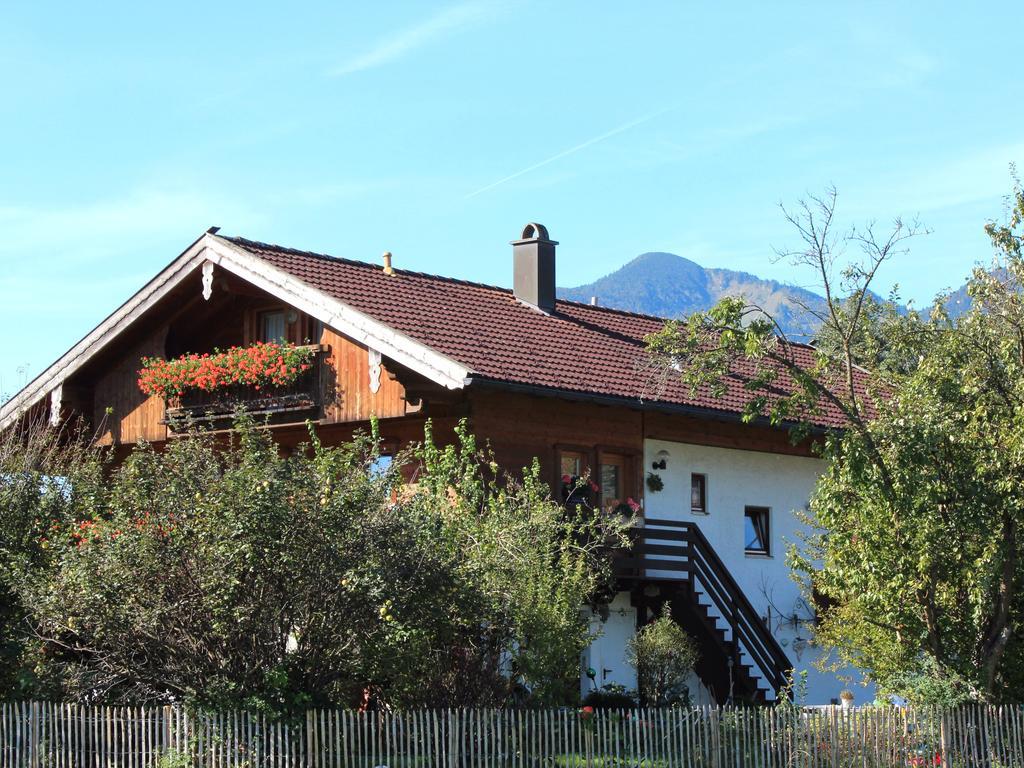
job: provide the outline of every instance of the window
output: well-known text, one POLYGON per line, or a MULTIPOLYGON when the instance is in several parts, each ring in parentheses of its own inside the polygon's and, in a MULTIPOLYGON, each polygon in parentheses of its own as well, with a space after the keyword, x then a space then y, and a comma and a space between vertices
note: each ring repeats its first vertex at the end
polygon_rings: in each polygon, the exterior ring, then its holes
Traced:
POLYGON ((745 552, 749 554, 770 555, 770 538, 769 519, 770 509, 765 507, 746 506, 745 511, 744 530, 745 552))
POLYGON ((631 496, 632 490, 629 486, 629 459, 626 455, 601 452, 599 456, 599 467, 598 480, 601 497, 601 508, 608 513, 616 512, 631 496))
POLYGON ((567 476, 574 478, 581 476, 585 471, 585 457, 581 452, 571 451, 562 451, 560 455, 560 473, 563 477, 567 476))
POLYGON ((600 485, 602 497, 605 503, 616 502, 621 499, 621 468, 619 464, 602 463, 600 467, 600 485))
POLYGON ((696 513, 707 514, 706 495, 706 475, 694 473, 691 476, 691 511, 696 513))
POLYGON ((589 507, 592 502, 593 479, 581 486, 579 481, 589 470, 589 464, 585 452, 573 450, 559 450, 558 455, 561 500, 568 505, 581 505, 589 507))
POLYGON ((276 311, 263 312, 259 314, 258 318, 259 340, 265 342, 286 342, 286 320, 284 310, 276 311))

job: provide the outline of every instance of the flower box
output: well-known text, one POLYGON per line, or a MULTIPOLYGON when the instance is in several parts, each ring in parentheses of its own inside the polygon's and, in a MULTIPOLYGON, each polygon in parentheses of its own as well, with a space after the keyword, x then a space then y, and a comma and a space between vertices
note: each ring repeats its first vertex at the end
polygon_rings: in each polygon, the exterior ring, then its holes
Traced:
POLYGON ((181 429, 190 422, 229 421, 240 408, 255 416, 289 414, 298 419, 321 409, 324 404, 324 348, 319 345, 300 346, 271 343, 261 343, 246 347, 238 347, 203 355, 190 355, 172 360, 145 358, 139 378, 139 387, 148 394, 162 397, 165 402, 165 423, 175 430, 181 429))

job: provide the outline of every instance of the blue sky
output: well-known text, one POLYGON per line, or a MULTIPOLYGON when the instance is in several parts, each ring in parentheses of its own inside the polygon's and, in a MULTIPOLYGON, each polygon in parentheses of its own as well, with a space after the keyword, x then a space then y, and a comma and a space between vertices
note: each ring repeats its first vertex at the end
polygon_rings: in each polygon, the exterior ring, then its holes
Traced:
POLYGON ((844 222, 917 214, 934 232, 884 271, 881 288, 899 282, 904 297, 925 302, 938 290, 959 285, 973 263, 991 257, 981 226, 1001 213, 1011 162, 1024 160, 1024 110, 1014 34, 1024 15, 1017 3, 989 3, 984 12, 965 4, 753 4, 729 11, 692 2, 340 3, 6 4, 0 12, 0 145, 4 164, 0 180, 0 393, 37 374, 212 224, 227 232, 370 261, 390 249, 398 266, 507 285, 511 277, 509 241, 528 219, 545 223, 559 242, 559 284, 589 283, 645 250, 669 250, 707 265, 740 269, 814 288, 813 277, 772 261, 772 247, 795 244, 777 206, 834 183, 844 222))

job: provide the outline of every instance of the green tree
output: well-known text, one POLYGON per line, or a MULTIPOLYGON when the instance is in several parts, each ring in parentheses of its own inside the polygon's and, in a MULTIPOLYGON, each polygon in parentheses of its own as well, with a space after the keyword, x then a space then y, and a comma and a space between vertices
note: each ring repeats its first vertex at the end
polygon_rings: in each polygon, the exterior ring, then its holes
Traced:
POLYGON ((102 476, 103 464, 98 454, 89 451, 85 443, 64 432, 49 430, 33 420, 0 436, 0 690, 8 697, 20 698, 29 696, 38 690, 38 644, 26 642, 31 625, 28 611, 23 603, 18 587, 23 574, 52 568, 58 556, 63 533, 75 523, 75 507, 92 494, 102 476))
POLYGON ((795 261, 815 266, 826 288, 827 310, 817 315, 822 327, 813 350, 782 344, 770 319, 740 300, 727 300, 710 311, 665 329, 650 340, 655 368, 665 371, 677 366, 692 386, 717 390, 739 380, 751 398, 745 418, 795 422, 795 437, 811 435, 811 418, 827 405, 842 414, 846 428, 816 435, 827 468, 816 489, 807 518, 813 532, 791 552, 791 563, 810 591, 824 597, 818 641, 837 650, 840 658, 864 668, 884 687, 898 692, 944 676, 957 680, 978 699, 1009 700, 1024 674, 1024 656, 1015 629, 1021 619, 1021 542, 1024 466, 1024 314, 1021 236, 1024 200, 1019 184, 1014 187, 1009 221, 987 227, 998 254, 992 267, 975 270, 968 285, 972 308, 955 322, 946 317, 940 296, 930 313, 901 313, 869 292, 877 271, 918 229, 898 221, 888 235, 878 238, 871 227, 834 235, 834 193, 802 206, 800 214, 790 217, 805 242, 795 261), (834 276, 837 255, 850 245, 861 247, 864 259, 834 276))
POLYGON ((243 421, 229 445, 197 432, 158 451, 141 444, 118 467, 104 467, 101 452, 84 448, 73 467, 55 453, 50 467, 4 487, 4 537, 15 556, 3 577, 24 615, 23 649, 36 672, 31 694, 117 702, 188 700, 209 706, 242 706, 284 714, 311 705, 358 705, 368 691, 375 705, 395 707, 504 704, 519 696, 542 702, 562 701, 574 691, 578 655, 590 638, 579 607, 609 575, 604 522, 595 517, 568 520, 549 498, 534 466, 515 477, 501 476, 463 427, 454 446, 436 448, 430 439, 418 453, 400 456, 384 468, 372 436, 331 448, 316 440, 283 457, 268 432, 243 421), (423 464, 419 484, 405 487, 399 467, 410 460, 423 464), (39 517, 53 522, 27 529, 16 542, 20 522, 39 517), (61 476, 56 495, 40 480, 61 476))

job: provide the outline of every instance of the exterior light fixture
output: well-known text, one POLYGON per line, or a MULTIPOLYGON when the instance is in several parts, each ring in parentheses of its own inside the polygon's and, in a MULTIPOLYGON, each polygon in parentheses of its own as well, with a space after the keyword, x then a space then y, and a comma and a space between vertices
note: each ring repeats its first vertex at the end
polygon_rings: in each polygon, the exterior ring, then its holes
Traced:
POLYGON ((665 470, 667 467, 667 460, 670 456, 670 454, 667 450, 661 449, 656 455, 655 460, 652 464, 652 469, 659 470, 665 470))

